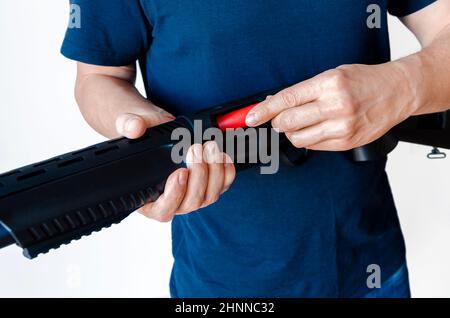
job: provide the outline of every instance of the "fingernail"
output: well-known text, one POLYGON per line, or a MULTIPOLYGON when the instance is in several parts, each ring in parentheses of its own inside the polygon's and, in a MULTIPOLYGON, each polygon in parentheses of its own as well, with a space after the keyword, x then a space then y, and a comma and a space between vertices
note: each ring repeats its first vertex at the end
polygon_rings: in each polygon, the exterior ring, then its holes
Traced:
POLYGON ((188 167, 190 167, 190 166, 194 161, 193 149, 191 148, 190 148, 187 153, 186 158, 185 160, 188 167))
POLYGON ((178 181, 179 185, 184 186, 187 182, 187 175, 186 171, 183 171, 179 173, 178 177, 178 181))
POLYGON ((259 120, 259 114, 257 113, 251 113, 247 116, 246 120, 246 124, 249 126, 253 126, 257 124, 258 124, 259 120))
POLYGON ((164 114, 163 114, 162 116, 167 119, 171 120, 175 120, 177 118, 173 116, 172 115, 164 114))
POLYGON ((215 142, 211 142, 210 144, 209 142, 206 148, 206 158, 208 162, 209 163, 213 163, 215 159, 217 151, 217 146, 215 142))
POLYGON ((133 132, 139 129, 140 121, 139 119, 135 118, 129 118, 125 123, 124 127, 124 131, 127 132, 133 132))
POLYGON ((225 163, 228 164, 233 164, 233 161, 229 155, 225 155, 224 158, 225 163))
POLYGON ((277 127, 273 127, 273 129, 276 133, 280 133, 280 129, 277 127))
POLYGON ((195 163, 201 163, 203 161, 202 146, 198 145, 194 145, 196 146, 193 146, 193 150, 194 158, 195 163))

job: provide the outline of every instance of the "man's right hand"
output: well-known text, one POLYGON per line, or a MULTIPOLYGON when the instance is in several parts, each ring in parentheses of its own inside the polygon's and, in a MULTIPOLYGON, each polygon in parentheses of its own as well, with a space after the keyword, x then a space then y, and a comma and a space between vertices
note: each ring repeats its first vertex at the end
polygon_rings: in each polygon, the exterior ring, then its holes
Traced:
MULTIPOLYGON (((96 131, 109 138, 124 136, 131 139, 138 138, 143 135, 148 127, 152 127, 175 119, 172 115, 148 101, 138 92, 134 85, 136 74, 136 69, 134 65, 119 67, 104 67, 78 63, 77 84, 75 94, 81 112, 86 120, 96 131)), ((166 183, 164 192, 155 202, 147 204, 137 211, 150 218, 163 222, 169 222, 175 215, 189 213, 212 204, 217 201, 221 194, 228 190, 235 178, 235 167, 230 157, 221 151, 215 142, 208 142, 203 145, 195 144, 189 150, 187 156, 187 168, 179 169, 170 175, 166 183)))

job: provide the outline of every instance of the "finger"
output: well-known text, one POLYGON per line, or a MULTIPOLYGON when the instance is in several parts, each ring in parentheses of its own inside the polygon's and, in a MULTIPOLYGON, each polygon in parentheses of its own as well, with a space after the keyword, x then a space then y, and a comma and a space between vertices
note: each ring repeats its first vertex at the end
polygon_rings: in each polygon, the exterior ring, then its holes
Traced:
POLYGON ((286 136, 295 147, 300 148, 308 148, 308 147, 316 144, 321 143, 327 140, 344 138, 346 139, 350 137, 350 129, 346 128, 349 126, 346 122, 326 121, 319 124, 308 127, 295 132, 290 132, 286 133, 286 136))
POLYGON ((272 127, 280 132, 293 132, 319 123, 327 119, 326 114, 322 110, 323 106, 318 102, 313 102, 301 106, 288 109, 282 112, 278 115, 272 120, 272 127))
POLYGON ((153 127, 176 119, 176 117, 164 110, 158 107, 150 107, 144 111, 141 111, 135 113, 140 116, 144 119, 147 128, 149 127, 153 127))
POLYGON ((305 104, 318 98, 320 91, 320 77, 314 77, 314 78, 307 80, 283 90, 270 98, 259 104, 247 114, 246 123, 249 127, 258 126, 272 119, 284 110, 305 104))
POLYGON ((148 217, 161 222, 167 222, 171 220, 179 207, 184 197, 186 191, 189 172, 188 169, 179 169, 169 176, 165 186, 164 192, 155 202, 147 204, 139 209, 138 212, 148 217))
POLYGON ((221 194, 222 194, 228 190, 232 184, 236 176, 236 170, 233 162, 231 158, 228 154, 224 153, 223 152, 224 168, 224 181, 221 194))
POLYGON ((171 121, 175 119, 175 117, 169 113, 160 108, 156 107, 150 107, 147 109, 136 109, 134 113, 125 113, 118 116, 116 120, 116 130, 119 134, 128 138, 133 139, 141 137, 145 132, 147 128, 159 125, 163 123, 171 121))
POLYGON ((308 146, 307 149, 318 151, 344 151, 349 150, 354 147, 350 147, 347 145, 349 145, 348 141, 341 139, 331 139, 312 145, 308 146))
POLYGON ((193 144, 189 150, 187 156, 187 163, 189 171, 189 178, 186 193, 184 198, 178 209, 177 214, 182 214, 194 211, 200 208, 203 204, 208 182, 208 165, 203 160, 203 146, 199 144, 193 144))
POLYGON ((147 126, 145 120, 140 116, 133 114, 129 113, 125 113, 118 116, 116 123, 116 129, 119 134, 123 136, 131 139, 135 139, 140 137, 146 132, 147 126))
POLYGON ((374 140, 375 140, 381 137, 375 137, 371 140, 366 140, 358 136, 358 134, 353 134, 344 137, 333 139, 329 139, 313 145, 308 146, 308 149, 312 150, 325 151, 345 151, 353 149, 367 144, 374 140))
POLYGON ((223 188, 225 172, 223 159, 223 155, 220 151, 216 142, 211 141, 204 144, 204 154, 205 160, 208 164, 208 181, 205 198, 202 206, 207 206, 212 204, 216 202, 220 195, 223 188))

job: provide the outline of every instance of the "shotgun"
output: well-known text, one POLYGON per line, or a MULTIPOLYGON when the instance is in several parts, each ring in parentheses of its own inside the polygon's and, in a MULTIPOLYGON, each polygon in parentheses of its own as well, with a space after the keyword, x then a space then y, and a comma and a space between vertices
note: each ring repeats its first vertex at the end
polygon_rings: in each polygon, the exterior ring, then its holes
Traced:
MULTIPOLYGON (((184 163, 175 163, 170 156, 175 143, 172 139, 172 132, 179 127, 194 131, 194 120, 201 120, 203 129, 215 127, 224 130, 228 128, 245 128, 245 117, 249 110, 277 90, 264 93, 215 107, 187 116, 182 116, 171 122, 150 128, 138 139, 132 140, 121 138, 108 141, 17 169, 0 175, 0 248, 15 244, 22 248, 24 256, 31 259, 58 247, 120 222, 144 204, 155 201, 161 194, 168 176, 177 169, 184 166, 184 163)), ((428 158, 442 158, 446 156, 438 148, 450 148, 450 126, 447 119, 449 113, 445 112, 409 118, 382 138, 368 145, 348 152, 354 161, 365 161, 383 159, 394 149, 399 141, 426 145, 434 147, 428 158)), ((304 149, 295 149, 281 133, 280 138, 280 148, 289 163, 298 164, 307 159, 308 151, 304 149)), ((237 165, 238 171, 260 162, 249 165, 237 165)))

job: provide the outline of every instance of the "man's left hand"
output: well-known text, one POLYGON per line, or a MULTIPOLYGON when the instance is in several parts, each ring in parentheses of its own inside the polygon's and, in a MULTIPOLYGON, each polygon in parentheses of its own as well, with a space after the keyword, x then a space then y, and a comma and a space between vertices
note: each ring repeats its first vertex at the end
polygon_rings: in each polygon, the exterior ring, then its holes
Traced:
POLYGON ((247 117, 247 124, 251 127, 260 125, 271 120, 273 128, 284 133, 295 147, 329 151, 344 151, 365 145, 381 137, 393 127, 409 117, 416 111, 418 102, 414 99, 416 89, 406 74, 393 62, 384 64, 378 65, 344 65, 328 71, 286 89, 273 96, 269 97, 251 111, 247 117))

